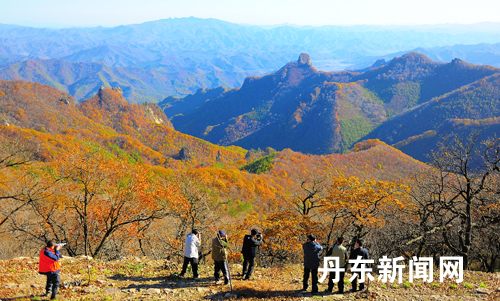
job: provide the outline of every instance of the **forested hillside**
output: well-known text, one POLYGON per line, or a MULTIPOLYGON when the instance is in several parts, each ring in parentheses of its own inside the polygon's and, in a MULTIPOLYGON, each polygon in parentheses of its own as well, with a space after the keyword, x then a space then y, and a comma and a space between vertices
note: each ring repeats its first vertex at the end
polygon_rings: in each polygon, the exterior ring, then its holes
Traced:
MULTIPOLYGON (((474 66, 458 59, 446 64, 435 62, 419 53, 409 53, 363 72, 346 71, 342 72, 321 72, 314 68, 308 55, 302 53, 297 62, 291 62, 276 72, 262 77, 248 77, 240 89, 200 91, 192 96, 181 99, 167 99, 161 104, 166 112, 172 112, 172 122, 179 131, 202 138, 217 144, 226 145, 233 144, 247 148, 261 148, 272 147, 279 150, 286 148, 313 154, 327 154, 337 152, 345 152, 357 142, 366 139, 376 138, 391 144, 436 128, 447 118, 469 118, 462 114, 447 112, 445 108, 435 107, 435 113, 412 114, 412 118, 407 118, 410 110, 421 112, 429 101, 435 102, 456 90, 473 88, 477 81, 487 81, 490 91, 499 84, 490 78, 495 78, 500 69, 489 66, 474 66), (394 124, 401 119, 407 126, 394 124)), ((495 95, 476 91, 471 101, 476 102, 467 110, 476 112, 474 116, 480 119, 495 117, 498 106, 493 100, 495 95)), ((469 105, 461 104, 465 109, 469 105)))
POLYGON ((430 154, 431 150, 436 148, 436 142, 442 137, 453 133, 463 137, 473 131, 482 131, 481 138, 490 137, 499 133, 498 129, 500 113, 500 96, 499 91, 500 79, 499 75, 495 74, 463 87, 445 95, 434 99, 396 117, 381 126, 367 137, 382 139, 388 143, 394 143, 394 146, 415 158, 426 161, 426 155, 430 154))
POLYGON ((224 85, 232 87, 237 86, 247 76, 252 73, 240 71, 232 73, 226 73, 213 70, 206 72, 197 68, 174 66, 170 68, 150 70, 137 67, 111 67, 101 62, 70 62, 60 59, 51 59, 47 60, 29 60, 12 64, 0 69, 0 79, 7 80, 13 80, 17 79, 49 85, 70 94, 79 102, 96 94, 101 86, 108 88, 117 87, 121 89, 129 101, 135 103, 150 102, 155 103, 169 95, 186 95, 194 92, 201 87, 208 88, 224 85))
POLYGON ((214 161, 218 152, 223 154, 221 162, 230 162, 244 157, 245 153, 243 149, 231 147, 227 148, 213 145, 202 140, 178 132, 173 129, 171 124, 159 107, 153 104, 131 104, 125 100, 120 89, 111 89, 103 88, 93 97, 77 104, 71 96, 48 86, 20 81, 0 81, 1 115, 3 125, 9 125, 3 129, 10 135, 19 135, 27 137, 34 135, 42 139, 44 154, 52 159, 69 150, 68 147, 81 139, 90 140, 107 147, 118 156, 135 157, 149 163, 156 164, 175 164, 182 148, 188 150, 192 159, 191 163, 200 163, 214 161), (56 139, 58 143, 50 144, 51 139, 56 139))
MULTIPOLYGON (((465 138, 451 138, 440 142, 440 148, 433 154, 432 165, 426 165, 377 139, 357 143, 344 154, 314 155, 287 149, 278 152, 272 148, 247 150, 236 146, 224 147, 175 131, 157 104, 128 104, 120 89, 101 88, 95 96, 77 104, 69 95, 48 86, 20 81, 0 81, 0 209, 1 255, 2 259, 38 254, 40 244, 50 237, 67 243, 63 252, 72 257, 88 254, 97 259, 112 260, 133 254, 165 259, 168 264, 182 261, 185 236, 193 227, 211 235, 221 228, 231 234, 228 262, 241 263, 241 241, 248 229, 259 228, 266 238, 260 254, 260 263, 270 268, 303 261, 302 245, 307 233, 315 233, 323 248, 331 246, 335 237, 345 236, 348 250, 353 250, 355 238, 363 238, 373 258, 405 256, 462 256, 465 268, 494 272, 500 262, 498 246, 486 242, 498 240, 500 215, 498 204, 498 172, 500 165, 500 139, 493 137, 480 138, 476 132, 465 138), (470 225, 469 231, 459 231, 470 225), (443 194, 436 199, 436 191, 443 194), (466 215, 460 212, 466 206, 466 215)), ((361 84, 329 82, 341 76, 315 71, 306 55, 301 55, 299 61, 290 64, 275 74, 260 78, 248 78, 247 90, 260 81, 270 84, 268 90, 254 96, 258 99, 273 91, 271 84, 278 80, 285 91, 292 91, 312 79, 323 78, 325 91, 340 91, 339 99, 351 95, 360 95, 359 104, 370 103, 370 98, 361 84)), ((362 115, 364 106, 348 106, 339 101, 345 107, 338 110, 340 116, 350 110, 362 115)), ((199 253, 206 258, 210 253, 211 239, 204 239, 199 253)), ((225 91, 223 96, 237 91, 225 91)), ((372 101, 381 106, 383 101, 372 101)))
POLYGON ((112 27, 77 27, 54 29, 0 24, 0 300, 43 300, 57 296, 60 300, 353 300, 500 300, 500 42, 499 4, 461 3, 450 5, 415 3, 390 5, 328 1, 279 4, 235 1, 146 1, 82 2, 57 0, 42 4, 11 1, 0 6, 0 16, 19 24, 41 22, 83 24, 119 24, 123 22, 144 22, 112 27), (332 26, 341 22, 371 24, 406 23, 421 20, 447 21, 465 14, 468 24, 332 26), (351 259, 333 292, 330 281, 336 282, 339 262, 332 259, 342 244, 351 259), (146 20, 184 15, 222 16, 226 19, 279 25, 252 25, 192 17, 146 20), (56 242, 62 273, 58 273, 50 249, 56 242), (308 286, 308 271, 322 277, 322 284, 308 286), (355 275, 367 281, 365 288, 356 289, 355 275), (290 24, 299 20, 321 26, 302 26, 290 24), (228 269, 222 279, 217 269, 228 269))
MULTIPOLYGON (((149 170, 155 174, 166 176, 185 189, 183 193, 192 193, 192 189, 204 191, 208 188, 213 192, 206 196, 214 203, 209 206, 220 206, 218 214, 229 214, 233 219, 250 214, 255 210, 270 210, 282 200, 288 199, 294 191, 301 192, 300 181, 309 182, 339 173, 365 180, 373 178, 388 181, 407 176, 410 172, 422 169, 424 165, 380 142, 363 145, 355 152, 345 155, 317 156, 300 154, 289 149, 275 154, 272 149, 247 151, 237 147, 220 147, 173 130, 167 118, 155 104, 130 104, 124 99, 120 90, 102 88, 95 96, 77 104, 71 96, 48 86, 20 81, 0 81, 1 136, 3 142, 2 155, 14 151, 13 158, 24 155, 14 150, 25 148, 34 154, 30 159, 38 163, 26 167, 43 170, 44 177, 26 182, 3 182, 13 184, 2 193, 9 193, 25 185, 45 186, 50 190, 58 186, 49 170, 67 171, 58 169, 67 164, 83 164, 87 158, 94 158, 87 163, 99 168, 114 165, 117 173, 128 165, 133 170, 140 169, 149 170), (244 166, 260 158, 267 154, 273 154, 269 162, 261 169, 260 175, 247 172, 244 166)), ((28 201, 21 208, 34 202, 52 198, 52 194, 41 193, 13 198, 6 208, 28 201)), ((25 168, 12 170, 7 167, 2 173, 8 179, 13 176, 21 175, 25 168)), ((1 216, 3 224, 15 217, 17 210, 1 216)), ((114 169, 101 169, 101 173, 111 173, 114 169)), ((77 252, 80 247, 76 245, 72 252, 77 252)))

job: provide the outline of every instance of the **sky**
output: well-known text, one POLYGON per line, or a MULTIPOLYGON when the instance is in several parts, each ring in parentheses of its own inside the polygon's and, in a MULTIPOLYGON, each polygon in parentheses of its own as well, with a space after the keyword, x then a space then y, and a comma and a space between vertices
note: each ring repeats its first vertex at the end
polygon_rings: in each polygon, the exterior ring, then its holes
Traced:
POLYGON ((4 0, 0 0, 0 23, 24 25, 40 27, 85 27, 102 26, 109 27, 177 17, 186 17, 213 18, 239 24, 272 25, 287 23, 299 25, 310 25, 314 26, 331 25, 405 25, 454 23, 452 24, 469 24, 483 22, 500 22, 500 0, 494 0, 337 0, 171 0, 4 0))

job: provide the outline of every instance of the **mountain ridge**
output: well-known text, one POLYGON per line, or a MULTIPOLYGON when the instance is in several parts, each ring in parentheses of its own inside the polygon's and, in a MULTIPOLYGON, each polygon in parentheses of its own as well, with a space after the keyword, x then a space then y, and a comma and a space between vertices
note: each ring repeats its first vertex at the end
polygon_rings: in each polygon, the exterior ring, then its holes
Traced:
MULTIPOLYGON (((21 64, 27 60, 38 60, 40 65, 48 65, 51 59, 61 59, 74 64, 103 62, 108 66, 104 82, 98 78, 104 75, 95 73, 90 80, 75 83, 71 90, 62 83, 56 71, 51 74, 41 73, 31 77, 3 76, 4 80, 21 79, 48 84, 69 92, 79 100, 91 97, 101 85, 113 87, 105 83, 113 77, 131 102, 158 102, 168 96, 182 97, 194 93, 199 89, 215 88, 222 85, 231 88, 241 86, 245 77, 252 75, 261 76, 274 72, 293 59, 299 53, 308 53, 315 58, 315 66, 318 70, 337 71, 349 68, 372 65, 379 58, 390 59, 408 49, 444 47, 457 44, 497 43, 500 36, 496 31, 486 31, 480 27, 470 27, 470 33, 459 26, 446 26, 434 29, 409 27, 401 28, 378 26, 358 26, 344 27, 340 26, 306 27, 274 26, 267 28, 259 26, 236 24, 215 19, 181 18, 110 27, 50 29, 0 25, 0 69, 5 69, 14 64, 21 64), (141 81, 155 88, 151 89, 143 85, 141 81), (136 67, 144 69, 116 69, 136 67)), ((487 62, 500 66, 500 54, 496 60, 496 47, 489 50, 493 58, 487 62)))
POLYGON ((170 95, 187 95, 196 91, 197 87, 211 88, 212 83, 232 86, 237 84, 238 80, 248 74, 236 72, 207 74, 195 69, 174 69, 166 71, 158 70, 148 70, 136 67, 110 67, 102 62, 87 63, 83 62, 75 63, 65 61, 61 59, 51 59, 47 60, 29 60, 0 68, 0 79, 7 80, 21 79, 27 81, 50 85, 60 90, 71 94, 79 101, 93 96, 101 86, 110 87, 120 87, 129 101, 137 103, 142 102, 156 102, 170 95))
POLYGON ((100 144, 111 152, 134 161, 141 159, 144 163, 182 168, 190 164, 213 164, 219 152, 221 164, 237 161, 245 156, 246 151, 236 147, 221 147, 174 130, 168 119, 157 105, 148 103, 136 104, 127 102, 119 88, 102 88, 92 97, 81 102, 77 102, 68 94, 46 85, 21 81, 0 81, 0 134, 12 135, 16 139, 35 139, 39 141, 45 160, 50 160, 68 150, 72 144, 76 146, 90 142, 100 144), (178 160, 182 148, 189 150, 191 161, 184 163, 178 160))
MULTIPOLYGON (((317 71, 312 65, 309 55, 301 54, 297 60, 286 64, 276 72, 264 76, 246 78, 241 88, 222 91, 211 99, 206 99, 190 108, 188 103, 184 103, 182 115, 171 115, 174 126, 181 131, 207 140, 217 144, 226 145, 234 144, 248 149, 272 147, 279 150, 289 148, 303 152, 317 154, 326 154, 334 152, 345 152, 361 139, 377 139, 393 144, 405 139, 392 140, 390 133, 394 130, 389 121, 411 113, 412 108, 419 110, 437 98, 442 97, 480 81, 499 76, 500 69, 489 66, 476 66, 456 58, 448 63, 435 62, 424 55, 416 53, 408 53, 363 72, 352 71, 334 72, 317 71), (380 136, 384 128, 387 134, 380 136)), ((418 126, 410 126, 412 136, 420 134, 418 126)))

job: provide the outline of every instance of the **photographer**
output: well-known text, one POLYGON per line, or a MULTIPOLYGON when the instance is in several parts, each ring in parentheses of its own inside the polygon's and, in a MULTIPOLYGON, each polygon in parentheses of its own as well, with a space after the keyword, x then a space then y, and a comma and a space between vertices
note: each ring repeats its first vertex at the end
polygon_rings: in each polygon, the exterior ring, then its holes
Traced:
POLYGON ((47 276, 46 288, 46 292, 44 296, 50 296, 50 300, 56 299, 56 295, 61 283, 59 274, 61 267, 59 261, 60 257, 60 253, 59 251, 64 244, 60 244, 56 245, 55 240, 51 240, 47 242, 47 246, 41 250, 40 254, 39 263, 39 273, 47 276))
POLYGON ((193 274, 193 279, 199 279, 198 270, 198 248, 201 244, 201 232, 194 228, 191 233, 186 236, 184 254, 184 261, 182 270, 179 277, 184 277, 189 263, 191 263, 193 274))
POLYGON ((304 262, 303 291, 307 291, 308 287, 309 276, 311 275, 312 281, 312 294, 318 294, 318 269, 320 262, 319 254, 323 249, 321 245, 316 241, 316 237, 311 234, 307 236, 308 240, 307 242, 303 244, 304 262))
POLYGON ((245 235, 243 242, 242 252, 244 260, 243 263, 243 270, 242 272, 243 280, 249 280, 252 274, 255 264, 255 258, 257 254, 256 250, 258 246, 260 246, 262 242, 262 233, 256 229, 252 229, 250 235, 245 235))
POLYGON ((212 258, 214 261, 214 275, 215 281, 218 285, 220 282, 220 272, 222 272, 224 279, 224 285, 229 284, 230 278, 229 269, 227 261, 227 249, 229 245, 226 231, 219 230, 216 237, 212 241, 212 258))

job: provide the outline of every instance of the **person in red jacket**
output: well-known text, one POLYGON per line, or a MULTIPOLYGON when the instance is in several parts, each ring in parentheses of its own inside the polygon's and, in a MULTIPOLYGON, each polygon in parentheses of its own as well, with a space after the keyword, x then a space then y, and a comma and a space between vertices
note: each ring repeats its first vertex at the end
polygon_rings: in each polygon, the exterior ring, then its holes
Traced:
POLYGON ((46 288, 46 292, 44 296, 50 295, 50 300, 56 299, 56 295, 60 285, 60 277, 59 273, 61 269, 60 262, 59 264, 60 253, 59 251, 61 247, 56 245, 55 240, 51 240, 47 242, 47 246, 41 250, 40 254, 39 263, 39 273, 47 276, 46 288))

